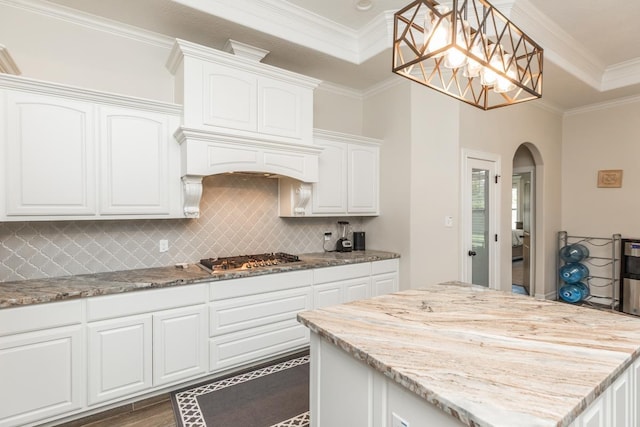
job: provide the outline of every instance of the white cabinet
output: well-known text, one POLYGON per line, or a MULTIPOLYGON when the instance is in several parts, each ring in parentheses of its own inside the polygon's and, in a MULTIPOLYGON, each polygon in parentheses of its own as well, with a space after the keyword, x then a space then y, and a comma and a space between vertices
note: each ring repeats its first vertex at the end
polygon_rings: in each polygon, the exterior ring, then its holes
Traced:
POLYGON ((375 296, 397 292, 399 289, 399 259, 390 259, 374 262, 372 264, 372 273, 371 280, 372 284, 371 289, 371 296, 375 296))
POLYGON ((313 90, 320 81, 224 52, 184 41, 177 40, 167 66, 176 77, 176 100, 184 105, 183 126, 189 129, 197 129, 214 133, 248 137, 273 142, 312 145, 313 131, 313 90))
POLYGON ((100 203, 99 214, 104 215, 147 215, 151 214, 179 216, 180 209, 179 148, 172 135, 179 125, 179 118, 165 114, 135 110, 130 108, 102 107, 99 109, 100 123, 100 134, 99 138, 100 152, 100 203))
POLYGON ((210 371, 218 371, 241 366, 257 360, 305 347, 309 341, 309 330, 296 321, 297 312, 311 309, 311 296, 312 270, 299 271, 216 282, 210 283, 210 371))
POLYGON ((141 218, 168 218, 183 217, 180 172, 180 147, 173 135, 180 122, 180 107, 176 106, 75 88, 13 76, 0 75, 0 101, 5 107, 0 113, 0 163, 7 172, 0 175, 0 221, 141 218))
POLYGON ((111 401, 137 394, 157 387, 195 377, 207 372, 207 346, 206 285, 187 286, 90 298, 86 300, 88 326, 88 363, 89 405, 111 401))
POLYGON ((153 315, 153 385, 157 386, 176 382, 176 381, 204 374, 208 371, 207 329, 207 307, 203 305, 189 307, 160 312, 153 315))
POLYGON ((95 180, 94 107, 89 103, 44 95, 11 91, 5 91, 5 100, 6 152, 4 162, 6 169, 6 206, 4 214, 11 216, 59 215, 66 216, 95 215, 95 180))
POLYGON ((16 426, 34 422, 79 409, 85 404, 85 379, 83 359, 83 333, 81 323, 81 301, 74 301, 0 310, 0 403, 0 426, 16 426))
POLYGON ((370 216, 379 214, 379 163, 380 141, 369 138, 314 129, 314 143, 323 149, 319 159, 318 173, 318 183, 304 184, 292 179, 284 178, 280 179, 280 216, 370 216), (306 190, 312 196, 301 201, 301 189, 306 190))
POLYGON ((88 404, 92 405, 145 390, 152 386, 152 328, 150 315, 140 316, 92 323, 88 327, 88 404))
POLYGON ((371 263, 360 263, 351 265, 322 268, 314 270, 313 303, 314 309, 331 305, 335 305, 360 299, 365 299, 371 296, 371 263))

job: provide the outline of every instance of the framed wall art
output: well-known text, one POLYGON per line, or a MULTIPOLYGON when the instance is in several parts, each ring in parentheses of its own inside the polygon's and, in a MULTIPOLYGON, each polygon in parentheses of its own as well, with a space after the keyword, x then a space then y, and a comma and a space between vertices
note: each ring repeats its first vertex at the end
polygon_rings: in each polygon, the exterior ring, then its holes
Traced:
POLYGON ((597 184, 598 188, 619 188, 622 186, 622 182, 623 170, 599 170, 597 184))

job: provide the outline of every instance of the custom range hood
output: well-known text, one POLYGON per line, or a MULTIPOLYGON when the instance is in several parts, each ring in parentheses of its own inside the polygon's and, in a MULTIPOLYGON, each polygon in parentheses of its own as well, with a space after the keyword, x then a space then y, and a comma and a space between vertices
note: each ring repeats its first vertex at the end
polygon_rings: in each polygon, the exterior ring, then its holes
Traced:
POLYGON ((231 172, 267 173, 288 176, 304 182, 318 182, 318 158, 322 149, 313 144, 313 91, 320 81, 258 62, 269 52, 230 40, 222 51, 177 39, 166 66, 175 77, 175 101, 183 105, 182 125, 174 134, 181 147, 181 174, 184 187, 184 212, 186 217, 198 217, 202 188, 202 177, 210 175, 231 172))

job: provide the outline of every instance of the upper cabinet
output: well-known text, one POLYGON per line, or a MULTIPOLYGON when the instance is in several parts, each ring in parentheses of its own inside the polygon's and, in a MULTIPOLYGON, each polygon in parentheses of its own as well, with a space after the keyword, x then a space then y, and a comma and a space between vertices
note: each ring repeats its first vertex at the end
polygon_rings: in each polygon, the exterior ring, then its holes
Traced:
POLYGON ((0 162, 6 172, 0 176, 0 221, 142 218, 170 218, 183 217, 180 175, 180 156, 179 145, 173 136, 180 122, 180 106, 123 97, 11 76, 0 76, 0 100, 3 106, 0 115, 0 162))
MULTIPOLYGON (((318 182, 318 158, 322 150, 313 143, 313 90, 319 84, 318 80, 258 62, 267 51, 262 51, 262 56, 229 53, 177 39, 166 66, 175 77, 175 101, 183 104, 182 125, 176 134, 181 147, 182 163, 181 175, 185 186, 185 216, 199 217, 199 204, 202 191, 202 177, 209 175, 231 172, 251 172, 270 173, 294 178, 306 182, 318 182)), ((260 50, 231 40, 232 46, 243 52, 260 50)))
POLYGON ((317 183, 309 184, 286 178, 280 179, 280 216, 374 216, 379 214, 379 154, 381 141, 366 137, 344 134, 316 129, 314 133, 314 142, 323 149, 319 162, 319 179, 317 183))

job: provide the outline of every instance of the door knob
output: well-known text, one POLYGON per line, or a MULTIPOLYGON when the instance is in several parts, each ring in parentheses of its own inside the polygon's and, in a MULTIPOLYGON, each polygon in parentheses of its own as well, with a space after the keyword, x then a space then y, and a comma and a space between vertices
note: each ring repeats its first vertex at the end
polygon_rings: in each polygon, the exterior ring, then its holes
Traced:
POLYGON ((470 256, 475 256, 477 255, 476 251, 470 250, 468 252, 469 257, 470 256))

